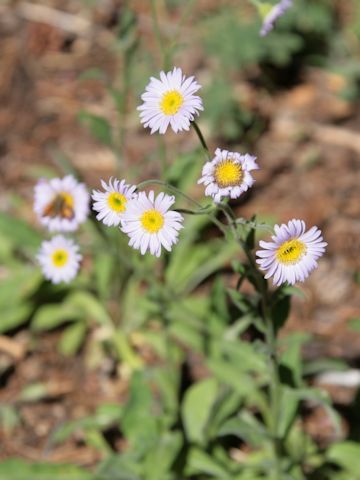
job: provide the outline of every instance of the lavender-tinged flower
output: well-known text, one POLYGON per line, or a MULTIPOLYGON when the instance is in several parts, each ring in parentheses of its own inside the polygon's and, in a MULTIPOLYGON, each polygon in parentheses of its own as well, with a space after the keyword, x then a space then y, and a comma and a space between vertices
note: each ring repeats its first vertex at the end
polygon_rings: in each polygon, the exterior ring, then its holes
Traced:
POLYGON ((292 0, 282 0, 272 7, 268 4, 260 5, 259 9, 264 15, 263 23, 260 32, 260 36, 265 36, 273 29, 276 22, 292 5, 292 0), (267 12, 264 14, 263 12, 267 12))
POLYGON ((272 237, 273 242, 260 241, 260 246, 264 250, 257 250, 256 255, 260 258, 256 260, 262 270, 266 271, 265 278, 273 277, 273 281, 274 285, 278 286, 286 282, 292 285, 298 281, 303 282, 317 266, 317 261, 323 254, 327 245, 323 240, 321 231, 315 226, 306 232, 305 221, 294 219, 285 224, 274 226, 275 233, 272 237))
POLYGON ((138 109, 140 112, 140 118, 145 127, 151 128, 151 134, 157 131, 161 134, 165 133, 169 124, 175 133, 184 130, 189 130, 190 123, 203 107, 201 98, 194 94, 202 87, 191 77, 186 78, 182 73, 182 69, 174 67, 173 71, 166 73, 160 71, 160 80, 153 77, 151 77, 150 81, 141 97, 144 102, 138 109))
POLYGON ((256 162, 256 157, 248 154, 242 155, 236 152, 231 152, 217 148, 215 152, 215 157, 204 165, 202 171, 202 176, 198 181, 199 184, 203 183, 206 187, 205 191, 205 195, 213 197, 215 202, 219 203, 223 197, 229 197, 233 199, 237 198, 251 187, 255 181, 250 172, 259 168, 256 162))

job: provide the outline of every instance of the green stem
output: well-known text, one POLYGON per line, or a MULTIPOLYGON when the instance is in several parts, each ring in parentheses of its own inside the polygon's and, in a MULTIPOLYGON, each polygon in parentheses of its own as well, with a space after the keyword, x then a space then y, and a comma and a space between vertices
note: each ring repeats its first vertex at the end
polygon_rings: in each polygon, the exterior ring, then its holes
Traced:
POLYGON ((197 135, 202 147, 204 150, 209 160, 211 160, 210 152, 204 137, 198 125, 194 119, 191 123, 191 124, 197 135))
POLYGON ((276 334, 271 314, 271 309, 269 295, 266 282, 257 267, 255 259, 251 251, 244 241, 240 237, 236 227, 238 222, 232 209, 226 203, 220 203, 219 206, 226 216, 234 234, 236 240, 239 241, 246 256, 259 293, 261 297, 261 307, 265 330, 265 339, 269 351, 271 370, 270 397, 270 413, 269 426, 271 434, 273 446, 274 466, 274 480, 282 480, 281 462, 282 448, 281 441, 278 437, 278 428, 280 417, 281 383, 280 383, 278 362, 277 355, 277 345, 276 334))
POLYGON ((158 45, 162 56, 162 62, 164 70, 167 71, 169 67, 168 64, 168 57, 166 49, 164 40, 163 40, 160 28, 155 4, 157 0, 151 0, 151 13, 153 28, 158 45))
POLYGON ((139 183, 137 186, 138 191, 139 190, 148 185, 154 184, 163 186, 167 189, 175 193, 180 195, 184 198, 191 203, 192 203, 198 207, 198 208, 202 209, 203 207, 200 203, 190 197, 177 188, 171 185, 164 181, 156 179, 150 179, 139 183))
POLYGON ((265 339, 268 349, 271 369, 270 392, 270 412, 269 427, 271 434, 273 447, 274 465, 274 480, 282 480, 282 475, 281 463, 282 449, 281 439, 278 436, 278 428, 280 417, 281 386, 279 374, 279 368, 277 354, 277 340, 271 313, 270 301, 266 283, 258 269, 254 258, 246 243, 242 241, 242 246, 249 262, 250 267, 257 284, 257 289, 261 296, 261 307, 265 330, 265 339))
POLYGON ((272 373, 270 387, 270 409, 271 413, 270 424, 271 435, 273 444, 274 466, 274 480, 281 480, 282 478, 281 460, 282 452, 282 447, 281 440, 278 436, 278 428, 280 417, 281 385, 279 375, 279 368, 277 354, 277 341, 274 326, 271 315, 268 299, 268 294, 264 291, 262 294, 262 310, 266 331, 266 342, 269 350, 271 370, 272 373))
POLYGON ((158 136, 158 147, 160 160, 161 176, 161 177, 165 179, 166 178, 167 164, 167 158, 166 145, 164 140, 162 136, 160 136, 162 135, 158 136))
MULTIPOLYGON (((177 188, 163 181, 155 179, 149 179, 151 180, 146 180, 138 184, 137 188, 139 190, 144 187, 151 184, 155 184, 163 186, 167 189, 181 196, 201 210, 205 210, 203 206, 198 202, 187 195, 177 188)), ((216 217, 214 213, 204 211, 203 213, 207 215, 210 219, 219 229, 223 233, 226 238, 227 234, 226 226, 220 221, 216 217)))

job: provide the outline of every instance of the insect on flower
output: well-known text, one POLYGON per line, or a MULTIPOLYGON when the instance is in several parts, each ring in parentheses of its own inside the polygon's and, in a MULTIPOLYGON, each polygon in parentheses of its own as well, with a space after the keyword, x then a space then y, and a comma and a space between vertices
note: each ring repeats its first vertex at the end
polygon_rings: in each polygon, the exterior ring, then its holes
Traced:
POLYGON ((50 180, 40 179, 35 188, 35 192, 34 209, 41 223, 47 227, 51 231, 73 231, 77 229, 79 225, 86 220, 89 212, 89 195, 84 184, 78 182, 71 174, 62 178, 54 178, 50 180))

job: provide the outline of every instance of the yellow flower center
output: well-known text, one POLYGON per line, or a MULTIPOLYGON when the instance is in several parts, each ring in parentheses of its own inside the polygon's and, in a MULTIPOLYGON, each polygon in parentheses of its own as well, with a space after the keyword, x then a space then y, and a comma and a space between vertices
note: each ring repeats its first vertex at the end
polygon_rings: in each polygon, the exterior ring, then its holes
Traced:
POLYGON ((306 251, 306 245, 298 239, 293 239, 285 242, 277 249, 276 256, 277 260, 281 263, 286 265, 293 264, 297 263, 306 251))
POLYGON ((59 216, 63 218, 70 219, 74 218, 74 198, 70 193, 66 192, 59 192, 55 197, 45 208, 43 214, 45 216, 51 217, 53 218, 59 216))
POLYGON ((166 92, 163 96, 160 103, 160 107, 162 111, 165 115, 173 115, 177 113, 184 102, 184 98, 183 97, 178 91, 174 90, 166 92))
POLYGON ((239 185, 241 182, 243 175, 241 165, 229 159, 226 159, 218 164, 215 169, 215 173, 214 174, 217 184, 222 188, 239 185))
POLYGON ((164 218, 162 214, 156 210, 151 210, 145 211, 142 215, 140 220, 142 225, 146 231, 147 230, 150 233, 157 233, 162 227, 164 223, 164 218))
POLYGON ((108 197, 107 201, 109 206, 113 211, 118 212, 123 212, 126 210, 126 206, 127 200, 125 196, 124 195, 117 192, 112 192, 108 197))
POLYGON ((57 267, 61 268, 62 267, 68 262, 69 255, 67 251, 63 249, 57 249, 59 250, 55 250, 52 255, 52 261, 54 266, 57 267))

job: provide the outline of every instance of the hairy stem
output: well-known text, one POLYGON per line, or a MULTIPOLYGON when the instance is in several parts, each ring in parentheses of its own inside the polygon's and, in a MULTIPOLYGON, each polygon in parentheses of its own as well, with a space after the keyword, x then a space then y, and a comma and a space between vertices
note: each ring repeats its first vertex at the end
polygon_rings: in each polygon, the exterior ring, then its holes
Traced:
POLYGON ((151 180, 146 180, 137 185, 139 190, 147 185, 151 184, 155 184, 164 186, 164 187, 172 192, 181 196, 201 210, 204 210, 203 214, 208 215, 209 219, 219 228, 226 238, 228 233, 226 225, 217 219, 215 213, 206 210, 200 203, 193 199, 177 188, 163 181, 155 179, 149 179, 151 180))
POLYGON ((265 339, 269 352, 271 373, 270 390, 270 411, 269 428, 271 435, 273 447, 274 465, 274 471, 273 480, 282 480, 281 458, 282 454, 282 447, 281 440, 278 436, 278 428, 280 417, 281 386, 279 374, 279 368, 277 354, 277 344, 276 333, 271 313, 271 306, 267 284, 257 267, 253 253, 244 240, 241 238, 237 229, 237 224, 243 222, 238 222, 234 213, 230 206, 223 202, 219 206, 225 215, 233 232, 235 239, 240 243, 245 254, 259 293, 261 297, 261 312, 265 329, 265 339))
POLYGON ((191 123, 191 124, 197 135, 201 145, 205 152, 209 160, 211 160, 210 152, 204 137, 198 125, 194 119, 191 123))

